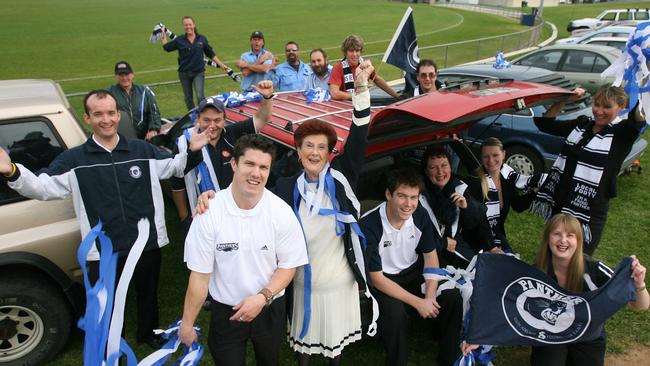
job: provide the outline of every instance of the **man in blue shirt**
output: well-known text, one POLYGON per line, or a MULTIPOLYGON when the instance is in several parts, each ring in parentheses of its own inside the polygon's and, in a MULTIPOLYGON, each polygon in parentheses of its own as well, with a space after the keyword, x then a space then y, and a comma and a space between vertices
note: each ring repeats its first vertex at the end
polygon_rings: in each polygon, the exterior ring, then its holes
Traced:
POLYGON ((310 51, 310 65, 313 73, 307 77, 305 89, 312 89, 319 88, 322 90, 329 90, 328 84, 332 69, 332 66, 328 64, 327 55, 325 51, 319 47, 310 51))
POLYGON ((254 31, 250 37, 250 51, 244 52, 241 56, 239 61, 237 61, 236 65, 241 71, 243 76, 240 87, 243 91, 251 90, 251 85, 254 85, 261 81, 270 79, 269 71, 275 68, 276 62, 272 54, 264 49, 264 36, 262 32, 258 31, 254 31))
POLYGON ((280 91, 286 91, 303 90, 307 79, 312 73, 311 68, 300 60, 300 53, 298 43, 291 41, 286 43, 285 48, 286 61, 283 63, 277 66, 273 72, 272 77, 274 88, 280 91))

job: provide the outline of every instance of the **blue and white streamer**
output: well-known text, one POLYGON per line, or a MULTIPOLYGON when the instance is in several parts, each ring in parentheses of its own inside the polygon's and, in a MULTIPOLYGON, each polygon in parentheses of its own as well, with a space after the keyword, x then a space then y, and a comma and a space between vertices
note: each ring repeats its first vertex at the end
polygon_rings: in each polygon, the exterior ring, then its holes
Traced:
POLYGON ((495 62, 492 66, 496 69, 510 68, 512 66, 510 62, 506 60, 505 61, 504 53, 500 51, 496 53, 495 58, 495 62))
MULTIPOLYGON (((650 110, 650 85, 648 81, 650 74, 647 63, 650 58, 650 22, 645 22, 638 25, 633 33, 628 40, 626 45, 618 59, 609 67, 601 73, 601 78, 604 79, 609 76, 616 76, 612 85, 617 86, 621 86, 625 80, 624 88, 629 97, 628 108, 620 112, 620 116, 628 113, 638 102, 640 111, 647 115, 650 110)), ((648 124, 648 118, 646 115, 646 121, 648 124)))
POLYGON ((214 96, 214 98, 221 100, 227 108, 228 107, 233 108, 241 106, 249 102, 260 102, 262 99, 262 95, 254 90, 249 92, 240 93, 234 92, 225 93, 218 95, 214 96))
POLYGON ((319 87, 316 88, 312 88, 305 90, 303 94, 305 95, 307 104, 308 103, 328 101, 332 98, 331 97, 329 90, 324 90, 319 87))

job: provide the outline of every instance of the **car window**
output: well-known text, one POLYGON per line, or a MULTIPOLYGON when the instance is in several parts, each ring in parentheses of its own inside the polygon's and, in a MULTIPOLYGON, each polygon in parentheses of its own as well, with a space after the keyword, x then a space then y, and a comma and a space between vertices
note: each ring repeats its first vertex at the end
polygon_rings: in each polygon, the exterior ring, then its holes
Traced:
POLYGON ((593 52, 570 50, 572 51, 568 51, 567 56, 563 64, 560 69, 560 71, 565 72, 580 72, 587 73, 592 72, 595 63, 598 56, 593 52))
MULTIPOLYGON (((20 163, 32 171, 37 171, 48 166, 55 157, 65 150, 64 146, 51 127, 51 123, 47 120, 35 120, 29 120, 13 121, 0 124, 0 146, 8 152, 11 158, 14 163, 20 163)), ((22 197, 13 190, 8 187, 6 181, 0 182, 0 204, 10 203, 22 197)))
POLYGON ((610 36, 617 37, 621 37, 628 38, 630 35, 630 33, 622 32, 614 32, 610 34, 612 35, 610 36))
POLYGON ((631 20, 632 18, 632 14, 629 12, 621 12, 619 16, 619 20, 631 20))
POLYGON ((648 12, 644 12, 643 11, 639 12, 636 12, 635 15, 635 19, 638 20, 649 20, 650 18, 650 16, 648 12))
MULTIPOLYGON (((607 60, 600 56, 597 56, 595 60, 593 69, 592 73, 601 73, 607 68, 611 65, 610 64, 607 60)), ((618 47, 613 41, 611 46, 616 47, 618 47)))
POLYGON ((540 52, 536 53, 524 58, 516 63, 525 66, 532 66, 539 67, 550 70, 554 71, 557 67, 563 51, 559 50, 551 50, 553 51, 540 52))
POLYGON ((616 19, 617 12, 610 12, 610 13, 603 14, 605 15, 600 19, 603 20, 612 21, 616 19))

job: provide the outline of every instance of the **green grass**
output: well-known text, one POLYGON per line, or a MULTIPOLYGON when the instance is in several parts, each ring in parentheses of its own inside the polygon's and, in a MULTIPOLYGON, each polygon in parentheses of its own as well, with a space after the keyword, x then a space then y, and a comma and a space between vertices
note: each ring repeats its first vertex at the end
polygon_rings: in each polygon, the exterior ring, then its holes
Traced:
MULTIPOLYGON (((146 84, 176 79, 176 53, 166 54, 158 44, 148 43, 148 37, 154 24, 161 21, 177 32, 181 32, 180 19, 183 15, 195 16, 199 31, 207 36, 221 59, 231 65, 248 46, 248 38, 253 29, 265 32, 268 49, 281 58, 284 42, 291 40, 298 42, 303 51, 318 47, 327 48, 332 62, 340 57, 339 44, 344 37, 353 33, 360 34, 367 41, 366 54, 383 53, 407 5, 413 6, 420 47, 505 34, 527 29, 514 20, 458 10, 375 0, 311 2, 304 1, 160 0, 125 1, 71 0, 60 1, 23 0, 4 7, 0 15, 1 32, 0 79, 31 78, 48 78, 58 80, 67 94, 105 87, 115 82, 112 75, 114 62, 127 59, 136 70, 136 82, 146 84), (463 19, 462 25, 442 32, 433 32, 459 23, 463 19)), ((650 264, 650 254, 644 229, 650 226, 648 210, 650 178, 647 174, 619 177, 619 197, 611 202, 609 222, 596 256, 614 266, 623 255, 635 253, 644 264, 650 264)), ((160 288, 161 326, 173 322, 181 316, 187 273, 182 261, 183 251, 174 207, 167 205, 167 218, 171 244, 163 250, 163 269, 160 288)), ((634 343, 650 344, 650 316, 623 310, 607 322, 610 352, 623 352, 634 343)), ((508 233, 515 247, 527 262, 532 262, 542 228, 541 220, 528 214, 512 214, 508 224, 508 233)), ((565 27, 570 19, 595 16, 606 8, 637 7, 648 3, 635 3, 564 6, 544 9, 544 16, 558 27, 560 38, 567 36, 565 27)), ((365 339, 345 349, 345 364, 356 365, 382 364, 383 352, 378 339, 365 339)), ((426 328, 414 325, 410 339, 412 365, 431 364, 435 358, 436 350, 426 328)), ((185 112, 180 85, 154 87, 164 117, 185 112)), ((76 331, 65 349, 51 364, 56 365, 78 365, 82 363, 83 335, 76 331)), ((481 44, 480 57, 491 57, 499 49, 511 50, 524 41, 514 37, 504 40, 486 41, 481 44)), ((497 364, 516 365, 527 362, 527 349, 509 347, 498 350, 497 364)), ((134 338, 133 298, 127 302, 126 337, 141 359, 152 351, 145 347, 136 346, 134 338)), ((473 60, 477 53, 475 47, 449 47, 448 66, 473 60)), ((206 82, 206 94, 235 90, 238 86, 228 79, 211 79, 206 82)), ((422 50, 421 57, 431 57, 443 66, 442 49, 422 50)), ((390 65, 381 65, 379 71, 388 80, 398 77, 399 71, 390 65)), ((293 357, 285 345, 282 349, 282 364, 291 364, 293 357)), ((202 312, 198 324, 207 332, 207 313, 202 312)), ((70 99, 74 108, 80 112, 81 98, 70 99)), ((219 70, 207 69, 206 76, 220 75, 219 70)), ((211 364, 210 356, 206 353, 203 364, 211 364)), ((378 67, 380 57, 374 57, 373 61, 378 67)), ((551 34, 545 26, 544 37, 551 34)))

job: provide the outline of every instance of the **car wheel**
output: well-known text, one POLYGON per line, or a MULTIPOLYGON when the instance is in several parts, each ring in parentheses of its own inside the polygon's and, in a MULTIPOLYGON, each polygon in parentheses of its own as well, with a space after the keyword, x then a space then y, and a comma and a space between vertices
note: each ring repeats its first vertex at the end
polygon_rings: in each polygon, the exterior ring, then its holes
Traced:
POLYGON ((543 162, 538 153, 531 148, 519 145, 515 145, 507 148, 507 156, 506 163, 520 174, 527 175, 531 175, 543 172, 543 162))
POLYGON ((70 334, 72 316, 70 307, 60 290, 53 285, 46 278, 29 273, 11 274, 3 273, 0 277, 0 365, 41 365, 58 353, 65 344, 70 334))

